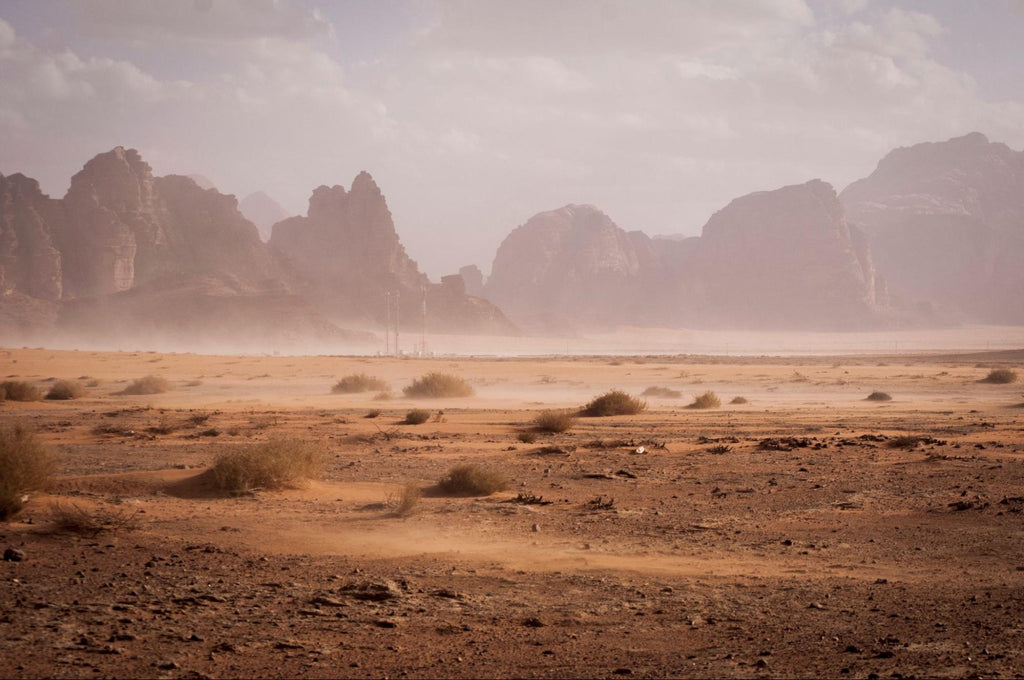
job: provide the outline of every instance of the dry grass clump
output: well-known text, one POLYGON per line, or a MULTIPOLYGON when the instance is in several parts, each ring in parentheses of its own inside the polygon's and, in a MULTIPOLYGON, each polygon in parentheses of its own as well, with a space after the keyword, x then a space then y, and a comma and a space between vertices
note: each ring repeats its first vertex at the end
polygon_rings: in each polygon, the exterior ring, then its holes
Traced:
POLYGON ((1018 377, 1017 373, 1011 369, 1002 368, 991 370, 987 376, 978 382, 993 384, 1009 384, 1017 381, 1018 377))
POLYGON ((517 434, 517 439, 521 442, 527 444, 531 444, 535 443, 537 439, 537 435, 532 432, 522 432, 517 434))
POLYGON ((388 498, 387 505, 392 508, 391 512, 392 516, 401 517, 405 517, 412 514, 422 497, 422 490, 419 485, 410 482, 405 484, 401 492, 388 498))
POLYGON ((689 409, 709 409, 721 407, 721 401, 717 395, 712 391, 706 391, 705 393, 695 396, 693 402, 686 407, 689 409))
POLYGON ((25 381, 5 381, 0 384, 0 388, 3 392, 5 399, 13 401, 40 401, 43 397, 43 393, 39 388, 25 381))
POLYGON ((576 420, 575 414, 571 411, 565 410, 544 410, 534 418, 534 426, 538 431, 550 433, 560 433, 565 432, 572 428, 575 424, 576 420))
POLYGON ((331 388, 331 392, 337 394, 346 393, 356 393, 372 391, 387 391, 388 387, 387 383, 383 380, 363 373, 348 375, 342 378, 331 388))
POLYGON ((430 417, 430 411, 423 409, 414 409, 407 412, 405 419, 402 424, 415 425, 425 423, 430 417))
POLYGON ((646 402, 619 390, 612 390, 597 397, 587 404, 581 411, 581 415, 592 417, 597 417, 621 415, 635 415, 645 410, 647 406, 646 402))
POLYGON ((134 381, 118 393, 122 395, 147 395, 163 393, 169 391, 171 387, 170 383, 162 377, 153 375, 148 375, 134 381))
POLYGON ((404 396, 416 398, 445 398, 473 396, 475 392, 472 387, 462 378, 454 375, 433 372, 424 375, 414 381, 403 389, 404 396))
POLYGON ((647 388, 642 392, 642 396, 665 398, 679 398, 682 394, 680 391, 665 387, 656 386, 652 386, 647 388))
POLYGON ((730 404, 745 404, 749 402, 745 397, 739 396, 735 396, 730 402, 730 404))
POLYGON ((43 489, 50 483, 56 467, 53 457, 32 432, 20 425, 0 429, 0 522, 13 516, 22 509, 27 492, 43 489))
POLYGON ((243 493, 257 489, 272 489, 292 486, 309 479, 315 479, 321 475, 326 463, 326 453, 323 447, 317 443, 303 440, 285 439, 275 439, 269 441, 222 453, 215 460, 211 471, 216 488, 232 493, 243 493))
POLYGON ((51 400, 69 400, 83 397, 85 394, 85 389, 80 383, 70 380, 59 380, 54 383, 46 394, 44 399, 51 400))
POLYGON ((904 435, 893 438, 885 443, 888 448, 902 448, 909 449, 914 448, 922 441, 923 437, 908 435, 904 435))
POLYGON ((66 503, 57 501, 50 506, 50 529, 55 532, 81 534, 91 536, 95 536, 104 531, 130 530, 138 527, 138 513, 129 511, 125 509, 108 509, 102 508, 88 509, 74 503, 66 503))
POLYGON ((466 464, 454 467, 438 482, 437 486, 442 492, 453 495, 468 496, 486 496, 507 488, 508 483, 504 476, 497 472, 488 470, 473 464, 466 464))
POLYGON ((871 401, 891 401, 892 397, 888 394, 880 391, 876 391, 869 394, 866 398, 866 400, 871 401))

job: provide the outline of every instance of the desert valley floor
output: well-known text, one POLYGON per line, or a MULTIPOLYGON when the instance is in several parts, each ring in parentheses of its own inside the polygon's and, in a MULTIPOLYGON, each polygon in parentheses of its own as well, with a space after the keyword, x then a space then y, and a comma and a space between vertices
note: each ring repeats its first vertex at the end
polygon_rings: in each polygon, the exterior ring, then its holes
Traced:
POLYGON ((59 459, 56 483, 0 529, 0 549, 17 549, 25 559, 0 563, 0 677, 908 677, 1021 677, 1024 668, 1024 386, 979 383, 993 367, 1022 368, 1024 352, 775 358, 710 357, 464 358, 261 357, 0 349, 3 378, 46 385, 65 377, 91 385, 80 400, 0 403, 0 425, 28 424, 59 459), (322 478, 294 488, 231 497, 211 490, 204 470, 219 452, 273 438, 312 439, 328 447, 330 463, 322 478), (578 407, 611 388, 639 394, 653 385, 682 391, 681 398, 647 398, 648 409, 639 415, 581 419, 566 433, 525 436, 539 410, 578 407), (465 462, 500 472, 509 480, 508 490, 484 497, 445 497, 433 485, 452 467, 465 462), (441 400, 407 399, 401 388, 431 370, 454 374, 471 382, 476 396, 441 400), (98 533, 59 531, 50 524, 55 503, 118 519, 98 533), (330 393, 338 377, 362 372, 387 380, 395 397, 330 393), (129 381, 149 374, 164 377, 174 389, 149 396, 116 395, 129 381), (395 513, 395 502, 410 482, 424 491, 411 513, 395 513), (687 410, 692 397, 711 389, 722 399, 720 409, 687 410), (400 424, 410 408, 431 409, 423 425, 400 424), (873 390, 889 393, 892 401, 866 401, 873 390))

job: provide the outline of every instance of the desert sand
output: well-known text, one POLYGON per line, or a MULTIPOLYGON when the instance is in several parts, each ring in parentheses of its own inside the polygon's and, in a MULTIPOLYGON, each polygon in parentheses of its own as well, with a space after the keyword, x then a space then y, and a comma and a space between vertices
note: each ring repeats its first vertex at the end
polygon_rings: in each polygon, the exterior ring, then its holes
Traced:
POLYGON ((1021 370, 1024 352, 765 357, 691 356, 510 358, 276 357, 0 349, 3 379, 30 381, 44 388, 56 377, 89 382, 86 397, 70 401, 2 402, 0 424, 28 423, 59 458, 57 481, 0 530, 0 547, 23 551, 24 560, 2 562, 2 677, 1020 677, 1024 664, 1024 386, 979 383, 994 366, 1021 370), (217 453, 275 437, 317 440, 328 446, 331 461, 323 478, 292 488, 231 497, 210 490, 202 475, 217 453), (651 398, 641 415, 579 419, 573 430, 520 441, 540 409, 577 407, 613 387, 636 395, 652 385, 679 390, 680 398, 651 398), (454 465, 471 462, 506 475, 509 489, 486 497, 449 497, 433 486, 454 465), (406 399, 400 388, 431 370, 460 375, 476 388, 473 397, 440 400, 406 399), (55 501, 124 518, 98 534, 56 531, 49 522, 55 501), (331 394, 333 382, 350 373, 372 374, 389 382, 394 398, 331 394), (149 396, 116 395, 130 380, 150 374, 166 377, 174 389, 149 396), (410 482, 425 491, 410 515, 395 516, 394 501, 410 482), (720 409, 687 410, 692 397, 711 389, 722 399, 720 409), (420 425, 399 424, 409 408, 429 408, 434 417, 420 425), (891 402, 866 401, 872 391, 888 392, 891 402))

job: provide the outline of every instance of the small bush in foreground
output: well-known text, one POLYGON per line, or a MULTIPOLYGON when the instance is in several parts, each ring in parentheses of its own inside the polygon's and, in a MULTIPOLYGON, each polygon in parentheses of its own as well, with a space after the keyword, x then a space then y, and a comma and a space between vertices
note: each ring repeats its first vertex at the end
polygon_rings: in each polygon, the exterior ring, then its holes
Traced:
POLYGON ((380 409, 372 409, 365 414, 363 418, 371 419, 376 418, 380 416, 382 412, 380 409))
POLYGON ((21 381, 4 381, 0 386, 4 393, 5 398, 12 401, 40 401, 43 397, 43 393, 39 388, 27 382, 21 381))
POLYGON ((378 378, 361 373, 359 374, 351 374, 340 379, 331 389, 332 393, 356 393, 372 391, 385 391, 389 388, 386 382, 378 378))
POLYGON ((739 396, 735 396, 730 402, 730 404, 745 404, 749 402, 745 397, 739 396))
POLYGON ((611 390, 603 395, 596 397, 581 410, 582 416, 597 417, 621 415, 635 415, 645 410, 647 406, 646 402, 636 398, 624 392, 617 390, 611 390))
POLYGON ((891 401, 892 397, 888 394, 880 391, 876 391, 869 394, 866 398, 866 400, 871 401, 891 401))
POLYGON ((682 394, 680 391, 669 388, 657 386, 651 386, 643 391, 642 396, 665 398, 679 398, 682 394))
POLYGON ((124 395, 147 395, 163 393, 169 391, 171 387, 168 381, 162 377, 153 375, 148 375, 134 381, 118 393, 124 395))
POLYGON ((454 467, 438 483, 438 487, 442 492, 454 495, 471 496, 485 496, 506 489, 508 485, 507 480, 499 473, 483 469, 479 465, 467 464, 454 467))
POLYGON ((133 512, 123 509, 86 509, 74 503, 54 502, 50 508, 51 531, 56 532, 82 534, 90 536, 95 536, 104 531, 114 531, 123 529, 130 530, 138 527, 137 512, 133 512))
POLYGON ((215 485, 222 490, 233 493, 242 493, 256 489, 272 489, 296 485, 303 481, 320 477, 326 462, 326 453, 319 444, 302 440, 278 439, 236 450, 225 452, 217 456, 211 469, 215 485))
POLYGON ((414 409, 407 412, 405 419, 402 424, 415 425, 425 423, 430 417, 430 411, 423 409, 414 409))
POLYGON ((561 410, 546 410, 538 414, 534 421, 535 427, 538 431, 552 433, 559 433, 566 432, 574 426, 576 421, 575 415, 571 411, 561 410))
POLYGON ((412 514, 419 502, 422 496, 422 490, 416 483, 407 483, 399 494, 388 498, 388 505, 392 507, 391 515, 399 517, 404 517, 412 514))
POLYGON ((79 398, 85 395, 85 391, 81 384, 75 381, 67 380, 59 380, 54 383, 46 394, 44 399, 51 400, 67 400, 79 398))
POLYGON ((712 391, 706 391, 705 393, 695 396, 693 402, 686 407, 690 409, 709 409, 721 407, 721 401, 717 395, 712 391))
POLYGON ((535 443, 537 439, 537 435, 532 432, 522 432, 517 435, 517 439, 521 442, 527 444, 531 444, 535 443))
POLYGON ((472 396, 474 392, 473 388, 462 378, 455 375, 432 372, 415 380, 408 386, 403 389, 403 393, 408 397, 419 398, 447 398, 472 396))
POLYGON ((987 376, 979 381, 983 383, 998 384, 1007 384, 1015 382, 1018 378, 1018 376, 1016 372, 1010 369, 1001 368, 991 370, 987 376))
POLYGON ((26 492, 44 489, 49 483, 55 471, 55 463, 49 452, 29 430, 19 425, 0 429, 0 521, 6 520, 22 509, 26 492))

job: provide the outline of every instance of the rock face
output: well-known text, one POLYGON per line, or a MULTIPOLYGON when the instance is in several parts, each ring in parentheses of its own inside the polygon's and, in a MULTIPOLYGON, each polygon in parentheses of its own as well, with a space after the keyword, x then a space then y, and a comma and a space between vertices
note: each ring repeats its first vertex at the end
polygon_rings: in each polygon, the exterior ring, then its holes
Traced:
POLYGON ((311 195, 307 216, 293 217, 275 224, 269 244, 304 280, 304 293, 333 318, 353 319, 375 326, 383 324, 387 315, 385 299, 387 294, 398 302, 400 319, 407 330, 420 328, 424 320, 424 303, 427 308, 427 326, 433 332, 467 332, 510 333, 516 331, 501 312, 485 301, 467 297, 462 279, 432 284, 407 254, 399 239, 384 196, 370 175, 363 171, 356 177, 348 191, 342 186, 319 186, 311 195))
POLYGON ((247 219, 257 226, 261 239, 266 242, 270 239, 273 225, 289 217, 287 211, 265 192, 257 191, 245 197, 239 202, 238 209, 247 219))
POLYGON ((840 196, 851 222, 863 226, 879 269, 888 281, 894 301, 905 307, 920 308, 964 320, 993 323, 1024 323, 1024 154, 999 143, 990 143, 984 135, 974 133, 944 142, 920 144, 895 150, 886 156, 871 175, 848 186, 840 196))
POLYGON ((54 245, 49 224, 57 210, 55 202, 43 195, 37 182, 20 174, 7 177, 0 175, 0 293, 5 295, 15 291, 41 300, 54 301, 61 299, 63 290, 61 253, 54 245))

